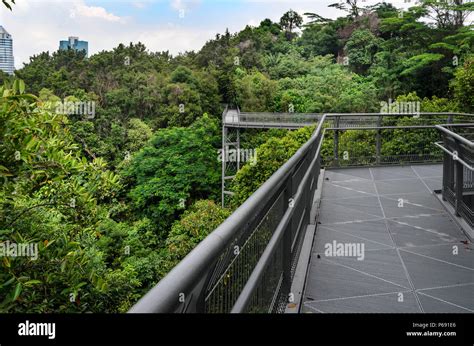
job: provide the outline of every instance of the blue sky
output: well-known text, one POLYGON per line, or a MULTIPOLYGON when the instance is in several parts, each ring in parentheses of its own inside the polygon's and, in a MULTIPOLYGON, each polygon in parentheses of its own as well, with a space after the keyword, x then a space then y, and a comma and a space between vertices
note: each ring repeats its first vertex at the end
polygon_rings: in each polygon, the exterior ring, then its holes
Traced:
MULTIPOLYGON (((263 19, 269 18, 277 22, 282 14, 291 8, 301 14, 305 12, 315 12, 325 16, 334 18, 345 13, 326 6, 338 0, 17 0, 12 12, 1 8, 0 13, 0 22, 13 37, 15 64, 16 68, 22 67, 23 63, 28 61, 30 56, 46 51, 54 51, 58 49, 59 41, 71 36, 76 36, 89 42, 89 52, 93 54, 103 50, 110 50, 120 43, 143 42, 151 52, 168 50, 173 54, 190 50, 199 50, 205 42, 228 29, 232 32, 240 31, 247 25, 257 26, 263 19)), ((404 0, 388 0, 398 7, 407 6, 403 4, 404 0)), ((377 0, 367 0, 365 4, 375 4, 377 0)))

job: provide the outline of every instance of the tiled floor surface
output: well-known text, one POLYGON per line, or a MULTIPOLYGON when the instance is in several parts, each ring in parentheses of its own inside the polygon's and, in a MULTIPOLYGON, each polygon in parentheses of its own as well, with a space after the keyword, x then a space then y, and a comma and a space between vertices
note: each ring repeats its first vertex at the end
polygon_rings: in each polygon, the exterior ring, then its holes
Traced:
POLYGON ((416 166, 343 169, 325 171, 320 216, 312 251, 311 260, 307 278, 302 311, 317 313, 348 312, 467 312, 474 313, 474 247, 446 212, 432 191, 441 188, 442 167, 438 165, 416 166), (330 249, 344 248, 346 251, 329 253, 330 249))

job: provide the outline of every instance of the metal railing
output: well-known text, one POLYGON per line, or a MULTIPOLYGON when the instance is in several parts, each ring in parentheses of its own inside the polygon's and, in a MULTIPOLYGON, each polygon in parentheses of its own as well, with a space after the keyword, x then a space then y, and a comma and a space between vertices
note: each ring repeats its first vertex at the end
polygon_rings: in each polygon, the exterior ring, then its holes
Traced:
MULTIPOLYGON (((400 135, 394 131, 427 131, 439 135, 434 124, 469 122, 473 120, 473 115, 458 113, 420 113, 411 116, 421 117, 420 123, 401 125, 399 119, 408 115, 374 114, 332 114, 322 115, 312 137, 228 218, 199 244, 129 311, 133 313, 188 312, 282 312, 285 308, 306 226, 311 223, 310 213, 322 163, 323 153, 325 165, 332 167, 408 162, 438 160, 442 151, 424 158, 423 150, 408 154, 389 155, 383 139, 387 134, 400 135), (355 156, 347 162, 339 158, 344 148, 344 131, 372 131, 371 149, 363 155, 355 156)), ((463 173, 463 179, 471 187, 465 191, 472 192, 472 170, 470 175, 463 173)), ((470 209, 457 204, 459 213, 472 213, 472 201, 470 209)), ((431 137, 422 139, 433 146, 431 137)), ((468 156, 472 161, 472 146, 468 156)), ((463 146, 462 157, 467 157, 463 146)), ((233 115, 243 114, 237 111, 233 115)))
POLYGON ((328 114, 327 126, 325 126, 326 138, 322 154, 323 166, 330 168, 361 166, 394 165, 429 163, 436 163, 443 161, 442 151, 432 145, 441 138, 434 125, 465 123, 474 122, 474 114, 447 112, 439 113, 423 112, 405 114, 389 113, 337 114, 328 114))
POLYGON ((284 113, 258 112, 242 112, 238 109, 234 110, 229 110, 224 118, 225 125, 229 127, 233 126, 242 128, 249 127, 266 128, 270 127, 293 128, 298 128, 316 124, 321 118, 323 114, 309 113, 284 113))
POLYGON ((443 199, 448 201, 454 208, 456 215, 461 216, 468 223, 471 228, 474 228, 474 142, 468 138, 473 138, 474 132, 474 126, 470 124, 460 124, 456 125, 437 125, 436 128, 442 133, 442 142, 435 144, 444 152, 443 171, 443 180, 442 195, 443 199))
POLYGON ((130 310, 130 312, 230 312, 240 311, 263 312, 279 312, 284 310, 306 226, 310 223, 310 212, 320 172, 320 153, 323 136, 322 125, 326 116, 322 116, 321 120, 310 139, 227 219, 201 242, 194 249, 130 310))
MULTIPOLYGON (((380 127, 384 123, 384 119, 391 118, 410 117, 423 118, 425 121, 425 125, 433 125, 441 123, 452 123, 468 121, 472 119, 470 114, 451 112, 441 112, 437 113, 423 112, 415 113, 333 113, 327 114, 328 120, 334 120, 334 126, 342 129, 372 127, 380 127), (431 117, 432 122, 426 120, 431 117)), ((289 112, 285 113, 267 112, 242 112, 238 109, 230 109, 225 111, 224 121, 226 126, 247 127, 286 127, 290 126, 297 127, 302 127, 315 124, 320 121, 322 114, 316 113, 301 113, 289 112)), ((391 122, 387 122, 387 125, 391 122)))

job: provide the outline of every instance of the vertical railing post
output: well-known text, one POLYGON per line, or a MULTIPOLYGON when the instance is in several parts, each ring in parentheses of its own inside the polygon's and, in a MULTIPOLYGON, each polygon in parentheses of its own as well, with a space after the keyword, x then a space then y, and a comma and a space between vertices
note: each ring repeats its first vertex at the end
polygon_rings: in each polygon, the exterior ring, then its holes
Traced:
POLYGON ((336 130, 334 130, 334 154, 335 166, 338 167, 339 167, 339 130, 337 130, 339 127, 340 118, 339 116, 335 116, 335 126, 336 130))
POLYGON ((307 222, 305 225, 313 224, 313 220, 311 220, 311 213, 313 206, 312 201, 313 203, 314 192, 317 187, 320 167, 320 154, 317 153, 318 147, 322 139, 322 134, 319 134, 317 139, 314 144, 312 150, 311 160, 316 159, 313 171, 311 173, 311 177, 309 181, 307 189, 309 190, 309 196, 307 203, 308 209, 307 222), (313 186, 311 186, 311 181, 313 181, 313 186), (315 158, 316 154, 318 156, 315 158))
POLYGON ((453 122, 453 115, 449 114, 451 115, 448 115, 447 122, 448 124, 452 124, 453 122))
MULTIPOLYGON (((447 153, 443 151, 443 169, 442 188, 442 192, 441 196, 443 201, 446 201, 449 188, 449 185, 452 179, 451 174, 452 169, 454 161, 453 161, 451 156, 447 153)), ((443 144, 445 148, 448 148, 448 141, 447 137, 443 132, 442 136, 443 144)))
MULTIPOLYGON (((456 169, 455 176, 455 214, 460 217, 460 212, 459 214, 463 200, 463 165, 457 160, 455 160, 455 171, 456 169)), ((459 143, 456 139, 455 144, 455 146, 457 151, 457 155, 461 154, 459 153, 461 148, 459 143)))
POLYGON ((442 193, 442 197, 443 201, 447 200, 446 196, 447 194, 449 181, 451 166, 451 162, 450 162, 452 159, 448 153, 444 152, 443 165, 443 174, 442 193))
POLYGON ((312 177, 310 177, 307 181, 307 186, 303 186, 303 203, 304 203, 303 207, 305 208, 305 212, 302 224, 301 229, 305 229, 306 225, 308 225, 310 220, 310 212, 311 208, 310 201, 310 193, 311 195, 310 186, 312 177))
POLYGON ((378 128, 376 132, 376 164, 379 165, 380 165, 381 161, 381 132, 380 128, 382 124, 382 116, 379 116, 377 119, 377 126, 378 128))

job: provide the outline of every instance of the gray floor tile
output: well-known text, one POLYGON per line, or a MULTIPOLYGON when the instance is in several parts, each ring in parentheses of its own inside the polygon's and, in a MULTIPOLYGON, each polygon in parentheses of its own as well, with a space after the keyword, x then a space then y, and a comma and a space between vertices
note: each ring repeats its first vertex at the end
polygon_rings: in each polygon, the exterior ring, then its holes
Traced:
POLYGON ((340 199, 334 200, 325 200, 321 205, 320 222, 324 224, 329 223, 350 221, 359 220, 369 220, 384 217, 377 197, 363 197, 361 198, 340 199))
POLYGON ((321 300, 374 294, 396 292, 403 291, 407 289, 393 283, 366 274, 350 268, 346 266, 342 266, 331 260, 331 262, 322 258, 312 262, 309 272, 308 282, 305 293, 305 301, 312 300, 321 300))
POLYGON ((416 172, 418 176, 423 178, 426 177, 441 177, 443 172, 443 170, 442 165, 422 165, 416 166, 416 165, 411 168, 416 172))
POLYGON ((473 256, 474 248, 473 244, 465 244, 461 242, 453 242, 455 243, 431 246, 411 247, 404 247, 400 248, 400 251, 406 251, 404 252, 414 253, 423 256, 429 257, 437 260, 441 262, 445 262, 452 263, 456 265, 472 269, 474 272, 474 260, 473 256))
POLYGON ((372 175, 374 180, 400 179, 417 178, 416 174, 409 166, 405 167, 400 167, 396 166, 394 167, 379 167, 371 168, 372 175))
POLYGON ((424 214, 444 213, 445 211, 440 202, 427 192, 421 192, 419 193, 406 194, 402 193, 388 196, 381 196, 380 199, 386 218, 409 216, 424 214))
POLYGON ((395 249, 380 249, 378 250, 370 250, 366 251, 362 260, 360 260, 356 257, 326 257, 324 253, 320 255, 322 259, 326 259, 333 262, 338 265, 350 268, 355 271, 362 273, 366 276, 376 278, 382 282, 387 282, 397 286, 398 288, 410 289, 410 284, 408 280, 402 263, 395 249))
POLYGON ((375 186, 372 181, 364 180, 359 180, 357 181, 325 181, 325 188, 323 192, 322 197, 328 199, 332 199, 348 197, 361 197, 376 196, 375 186))
POLYGON ((420 179, 416 178, 409 178, 411 179, 394 180, 390 180, 376 181, 375 183, 377 188, 378 194, 382 195, 389 194, 398 194, 407 193, 422 192, 426 192, 427 190, 426 186, 422 183, 420 179))
POLYGON ((345 169, 333 170, 328 170, 324 176, 330 178, 330 180, 345 180, 357 178, 372 180, 370 172, 368 168, 349 168, 345 169))
MULTIPOLYGON (((317 241, 313 249, 313 253, 320 254, 324 257, 325 250, 327 244, 333 244, 334 240, 337 243, 359 243, 364 244, 364 249, 368 251, 369 250, 390 249, 393 246, 371 240, 364 238, 341 232, 333 230, 323 226, 318 228, 318 233, 316 236, 317 241)), ((382 239, 387 243, 390 239, 382 239)))
POLYGON ((416 289, 420 289, 444 286, 448 286, 462 284, 470 283, 474 282, 474 272, 469 269, 438 261, 422 256, 417 255, 403 251, 399 251, 404 262, 414 286, 416 289))
POLYGON ((325 301, 307 301, 304 305, 303 312, 346 313, 416 313, 421 312, 419 308, 414 295, 412 292, 399 292, 395 293, 341 299, 325 301))
MULTIPOLYGON (((317 238, 320 230, 330 231, 334 233, 333 237, 345 235, 350 235, 356 239, 373 243, 374 248, 385 248, 395 246, 388 231, 384 220, 379 221, 368 221, 345 224, 335 224, 325 225, 321 224, 318 228, 316 235, 317 238)), ((315 242, 315 249, 320 252, 318 242, 315 242)))
POLYGON ((431 191, 440 190, 442 189, 442 177, 438 177, 440 178, 424 178, 422 179, 431 191))
POLYGON ((466 285, 433 289, 429 289, 417 291, 418 296, 426 298, 422 302, 422 308, 428 312, 436 312, 436 310, 432 309, 435 302, 439 304, 443 304, 446 308, 457 309, 455 312, 474 312, 474 280, 472 284, 466 285))
POLYGON ((388 227, 397 246, 403 247, 410 246, 421 246, 443 244, 457 242, 464 239, 463 235, 456 226, 454 222, 445 214, 437 214, 435 215, 430 215, 407 217, 401 217, 387 220, 388 227))
POLYGON ((429 313, 470 313, 470 311, 455 305, 445 302, 439 300, 425 295, 426 294, 421 294, 417 293, 418 298, 423 308, 424 312, 429 313))
POLYGON ((337 199, 341 198, 364 197, 369 197, 375 195, 375 189, 372 182, 368 182, 369 189, 365 189, 357 184, 356 189, 353 185, 352 187, 345 186, 341 183, 325 183, 325 187, 323 191, 322 198, 325 199, 337 199))

